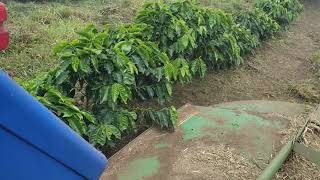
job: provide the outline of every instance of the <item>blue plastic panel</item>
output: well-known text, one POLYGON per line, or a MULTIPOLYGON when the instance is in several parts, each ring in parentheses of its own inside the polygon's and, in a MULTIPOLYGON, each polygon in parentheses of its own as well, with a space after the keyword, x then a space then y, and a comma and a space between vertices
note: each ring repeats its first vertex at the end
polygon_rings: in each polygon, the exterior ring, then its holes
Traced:
POLYGON ((85 179, 70 169, 62 165, 55 160, 47 156, 29 144, 15 136, 11 133, 0 127, 0 160, 1 158, 0 167, 0 180, 21 180, 26 179, 35 180, 39 179, 54 180, 66 179, 70 180, 74 180, 85 179))
MULTIPOLYGON (((30 144, 57 161, 62 165, 69 168, 88 179, 98 179, 107 164, 107 160, 102 154, 89 144, 71 129, 44 106, 29 94, 21 87, 12 80, 2 71, 0 71, 0 125, 8 130, 27 143, 30 144)), ((8 146, 7 148, 12 149, 13 154, 26 150, 14 146, 9 142, 1 141, 1 146, 8 146)), ((1 165, 9 163, 14 156, 5 156, 1 158, 1 165)), ((16 173, 22 173, 31 174, 37 172, 31 171, 26 167, 25 171, 16 173)), ((37 153, 32 157, 35 161, 39 158, 37 153)), ((42 169, 39 169, 38 172, 51 167, 42 166, 42 169)), ((0 148, 0 154, 2 154, 2 148, 0 148)))

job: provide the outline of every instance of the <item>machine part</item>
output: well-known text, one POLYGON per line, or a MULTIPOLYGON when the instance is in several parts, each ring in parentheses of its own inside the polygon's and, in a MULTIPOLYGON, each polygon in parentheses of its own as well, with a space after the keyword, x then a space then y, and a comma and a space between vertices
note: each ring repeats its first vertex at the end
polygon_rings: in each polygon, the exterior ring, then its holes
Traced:
POLYGON ((311 155, 316 155, 316 153, 311 151, 306 151, 309 149, 304 148, 296 142, 298 141, 308 125, 310 121, 313 116, 319 116, 320 110, 320 106, 318 106, 318 108, 308 116, 304 125, 297 133, 297 135, 293 137, 293 139, 285 145, 270 163, 264 170, 260 176, 259 176, 258 180, 267 180, 272 179, 272 178, 278 171, 291 153, 294 148, 303 155, 307 155, 307 160, 309 156, 310 157, 314 157, 311 155))
POLYGON ((316 164, 320 167, 320 151, 315 150, 307 147, 304 145, 300 143, 295 143, 293 150, 297 153, 301 155, 310 161, 316 164))
MULTIPOLYGON (((155 129, 150 129, 143 133, 112 157, 109 160, 109 166, 105 171, 101 178, 103 180, 110 179, 129 180, 140 180, 151 179, 155 180, 166 179, 208 179, 212 178, 219 179, 232 178, 234 174, 223 174, 223 169, 219 169, 211 174, 202 173, 204 169, 214 170, 217 166, 214 166, 215 157, 219 158, 219 152, 231 152, 227 155, 238 155, 233 157, 237 160, 242 160, 249 166, 259 170, 254 176, 248 177, 252 179, 257 178, 262 171, 272 159, 273 155, 280 151, 282 147, 281 141, 284 136, 280 132, 290 126, 290 119, 298 116, 305 112, 306 105, 282 102, 258 101, 239 101, 235 102, 221 104, 210 107, 206 107, 194 106, 189 104, 179 109, 179 125, 173 133, 165 132, 155 129), (204 166, 197 166, 197 158, 204 154, 208 154, 210 160, 203 158, 204 166), (217 153, 216 150, 222 150, 217 153)), ((243 169, 237 168, 231 170, 232 173, 237 170, 243 170, 247 167, 241 166, 243 169)), ((250 168, 246 171, 250 174, 250 168)), ((235 161, 232 165, 237 165, 235 161)), ((221 165, 225 164, 222 160, 221 165)), ((224 160, 227 162, 230 158, 224 160)))
POLYGON ((4 24, 4 23, 7 19, 7 14, 5 6, 1 1, 0 3, 0 50, 3 50, 7 48, 9 43, 9 33, 5 28, 3 24, 4 24))
POLYGON ((0 147, 1 151, 0 156, 1 161, 0 166, 0 179, 27 179, 40 180, 44 179, 51 180, 64 179, 68 180, 89 179, 98 179, 106 166, 107 161, 103 154, 97 150, 71 129, 62 121, 15 82, 4 72, 0 70, 0 147))

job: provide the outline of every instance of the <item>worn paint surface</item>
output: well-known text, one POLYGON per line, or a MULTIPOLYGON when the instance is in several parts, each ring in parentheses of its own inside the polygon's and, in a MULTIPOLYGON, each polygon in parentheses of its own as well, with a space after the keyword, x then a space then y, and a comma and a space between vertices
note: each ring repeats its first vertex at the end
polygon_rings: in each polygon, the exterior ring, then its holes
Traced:
MULTIPOLYGON (((186 141, 194 138, 206 136, 215 136, 215 131, 208 131, 207 128, 218 128, 223 129, 227 131, 233 131, 235 132, 240 131, 244 128, 248 127, 248 125, 261 126, 259 127, 283 128, 284 124, 280 121, 273 122, 258 116, 250 114, 244 111, 240 111, 234 112, 235 111, 219 108, 203 108, 200 114, 194 116, 187 121, 182 124, 181 127, 184 132, 183 139, 186 141)), ((252 131, 256 131, 253 128, 252 131)))
MULTIPOLYGON (((285 115, 292 116, 296 115, 297 112, 301 112, 302 109, 301 106, 297 106, 297 104, 293 103, 277 101, 240 101, 236 102, 233 102, 215 105, 211 107, 220 107, 226 109, 234 110, 234 109, 254 112, 259 113, 281 113, 285 115)), ((309 106, 304 106, 305 109, 309 106)))
POLYGON ((126 180, 130 179, 135 180, 142 180, 147 177, 151 176, 158 171, 160 167, 160 163, 158 157, 152 157, 148 158, 143 158, 134 160, 129 163, 128 167, 124 172, 119 175, 119 180, 126 180))
POLYGON ((165 143, 157 143, 159 144, 155 144, 154 146, 156 149, 167 148, 169 147, 169 145, 165 143))
POLYGON ((106 180, 112 179, 131 180, 154 180, 169 179, 173 173, 173 164, 177 162, 177 157, 183 155, 184 151, 200 142, 206 146, 213 147, 220 144, 223 144, 235 149, 246 158, 253 160, 259 167, 264 168, 270 160, 271 153, 278 150, 282 147, 280 141, 282 137, 280 131, 288 126, 289 122, 288 118, 296 116, 304 112, 305 106, 296 104, 277 102, 255 101, 242 101, 238 102, 229 103, 208 107, 203 107, 188 105, 179 110, 179 125, 174 133, 170 133, 154 129, 150 129, 138 137, 131 143, 119 152, 109 160, 109 165, 101 179, 106 180))

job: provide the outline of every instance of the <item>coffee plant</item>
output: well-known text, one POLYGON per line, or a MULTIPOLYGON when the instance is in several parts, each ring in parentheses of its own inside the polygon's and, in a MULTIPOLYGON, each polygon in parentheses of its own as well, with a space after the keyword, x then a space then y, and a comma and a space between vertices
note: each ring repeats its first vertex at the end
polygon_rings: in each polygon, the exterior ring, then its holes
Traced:
POLYGON ((252 34, 256 36, 258 38, 263 40, 273 35, 280 30, 280 25, 266 14, 265 12, 258 8, 255 8, 249 11, 241 12, 235 15, 235 21, 246 28, 250 30, 252 34))
MULTIPOLYGON (((242 27, 236 24, 231 15, 221 10, 214 10, 200 7, 196 2, 184 0, 170 3, 166 3, 162 1, 153 3, 147 3, 137 15, 136 22, 144 23, 150 26, 149 32, 146 32, 154 42, 157 42, 160 49, 166 52, 169 56, 174 58, 181 57, 191 62, 194 60, 203 61, 201 64, 205 63, 207 67, 228 67, 234 65, 239 65, 243 62, 241 55, 251 51, 256 45, 256 41, 255 37, 251 35, 249 31, 242 27)), ((202 65, 203 68, 196 68, 200 70, 206 67, 202 65)), ((199 74, 204 74, 203 72, 199 72, 199 74)))
POLYGON ((42 74, 33 79, 26 81, 16 79, 16 81, 32 95, 59 117, 65 121, 70 127, 82 136, 88 135, 88 125, 97 123, 93 115, 77 107, 75 100, 71 98, 67 97, 62 94, 49 83, 50 79, 47 75, 42 74))
POLYGON ((83 137, 98 148, 104 146, 112 146, 125 135, 145 126, 158 126, 166 129, 173 130, 178 119, 175 107, 152 108, 140 102, 154 99, 161 105, 172 97, 175 83, 187 83, 195 76, 204 77, 208 69, 216 68, 217 69, 240 65, 243 61, 244 56, 253 52, 260 40, 266 39, 280 30, 280 26, 285 27, 302 11, 302 5, 296 0, 259 0, 253 10, 231 14, 218 9, 212 9, 200 7, 196 0, 179 0, 167 2, 162 1, 145 4, 131 24, 123 24, 116 27, 107 25, 102 30, 98 30, 94 25, 90 25, 80 32, 78 38, 70 42, 64 41, 54 48, 55 55, 59 58, 60 62, 57 68, 43 76, 39 76, 29 81, 19 81, 21 85, 83 137))
POLYGON ((262 10, 266 13, 267 13, 269 17, 276 21, 279 24, 285 28, 294 20, 303 9, 303 5, 297 0, 259 0, 256 5, 256 7, 262 10))
MULTIPOLYGON (((172 96, 172 86, 174 81, 187 81, 191 76, 189 70, 189 66, 184 59, 178 59, 172 60, 164 53, 159 50, 156 44, 150 41, 143 34, 144 30, 147 26, 144 24, 133 24, 131 25, 124 25, 114 28, 106 27, 103 31, 99 32, 93 25, 88 26, 85 30, 79 33, 80 38, 70 43, 64 42, 55 48, 55 52, 61 61, 60 65, 53 74, 54 78, 54 84, 66 95, 72 98, 76 97, 80 99, 86 104, 85 108, 94 114, 99 124, 110 124, 116 127, 120 131, 116 137, 120 138, 120 134, 127 130, 134 129, 137 118, 141 113, 144 117, 148 116, 156 124, 164 128, 173 129, 176 120, 175 109, 170 107, 158 111, 151 109, 135 109, 135 107, 129 106, 128 102, 136 98, 143 100, 155 98, 161 103, 166 101, 172 96)), ((102 130, 93 126, 91 132, 101 134, 102 130)), ((93 142, 97 137, 89 135, 93 142)), ((97 141, 102 145, 106 141, 97 141)))

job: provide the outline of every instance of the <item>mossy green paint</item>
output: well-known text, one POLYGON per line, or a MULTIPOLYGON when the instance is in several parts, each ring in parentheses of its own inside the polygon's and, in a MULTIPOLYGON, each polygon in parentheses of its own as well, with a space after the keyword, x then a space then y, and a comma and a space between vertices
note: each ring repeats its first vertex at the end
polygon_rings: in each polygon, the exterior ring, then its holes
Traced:
POLYGON ((214 106, 212 107, 216 108, 220 108, 232 110, 236 109, 237 110, 241 110, 249 112, 264 113, 284 113, 284 115, 291 116, 296 114, 300 111, 300 113, 304 112, 302 107, 307 107, 303 105, 297 106, 287 102, 280 102, 260 101, 247 101, 245 102, 241 102, 222 104, 214 106))
POLYGON ((131 161, 128 166, 124 171, 119 174, 118 179, 119 180, 142 180, 147 177, 150 177, 154 175, 159 171, 160 167, 160 162, 158 157, 156 156, 153 157, 138 159, 131 161))
POLYGON ((155 144, 154 146, 156 149, 160 149, 169 147, 169 145, 165 143, 157 143, 159 144, 155 144))
POLYGON ((256 126, 263 126, 277 128, 283 128, 284 125, 279 121, 273 121, 267 120, 261 117, 253 115, 243 111, 239 111, 237 112, 221 108, 204 108, 200 115, 196 115, 191 118, 182 124, 182 128, 184 133, 183 138, 184 142, 190 140, 194 138, 206 136, 214 136, 214 134, 205 130, 205 128, 220 128, 232 131, 237 131, 243 128, 248 127, 248 125, 253 124, 256 126), (214 120, 219 120, 223 120, 223 124, 219 124, 214 120))

